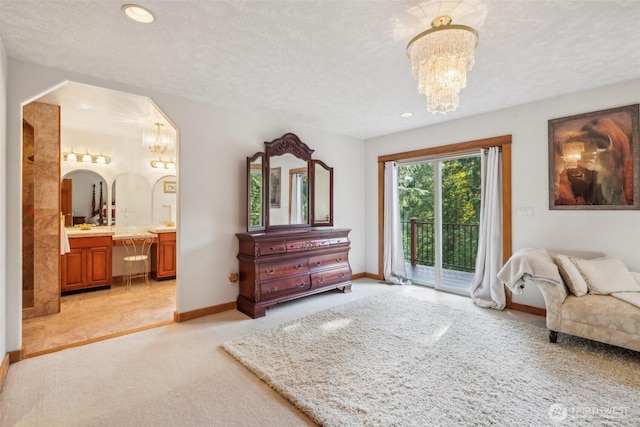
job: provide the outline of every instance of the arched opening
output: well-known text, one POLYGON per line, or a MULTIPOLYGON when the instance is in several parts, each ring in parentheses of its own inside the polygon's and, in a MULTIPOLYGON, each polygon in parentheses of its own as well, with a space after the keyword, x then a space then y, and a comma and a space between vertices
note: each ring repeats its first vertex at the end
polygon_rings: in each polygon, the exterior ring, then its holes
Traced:
POLYGON ((23 106, 23 209, 23 345, 27 357, 59 349, 173 321, 176 293, 176 245, 178 161, 178 131, 169 119, 149 98, 73 82, 65 82, 23 106), (149 265, 150 283, 134 284, 127 293, 122 288, 122 246, 118 240, 129 234, 142 232, 154 235, 153 258, 149 265), (154 213, 155 187, 159 180, 170 182, 169 190, 162 199, 164 214, 154 213), (155 135, 161 139, 162 145, 148 143, 155 135))

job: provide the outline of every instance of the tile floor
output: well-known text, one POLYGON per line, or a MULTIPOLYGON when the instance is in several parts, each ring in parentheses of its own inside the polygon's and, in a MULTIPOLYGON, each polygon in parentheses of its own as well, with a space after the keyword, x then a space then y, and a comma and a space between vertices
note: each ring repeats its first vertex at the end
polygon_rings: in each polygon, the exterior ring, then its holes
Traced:
POLYGON ((176 305, 176 280, 169 280, 157 282, 150 280, 148 284, 141 281, 134 282, 129 290, 119 283, 115 284, 109 289, 62 296, 61 301, 61 313, 23 320, 23 341, 26 358, 70 346, 102 338, 111 335, 163 323, 172 322, 176 305))

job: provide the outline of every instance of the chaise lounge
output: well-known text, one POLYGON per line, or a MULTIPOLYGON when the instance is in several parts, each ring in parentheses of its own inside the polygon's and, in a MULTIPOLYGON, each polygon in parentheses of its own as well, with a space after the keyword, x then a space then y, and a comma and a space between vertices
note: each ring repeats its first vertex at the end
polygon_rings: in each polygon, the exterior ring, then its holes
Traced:
POLYGON ((585 259, 559 254, 550 255, 547 251, 541 248, 525 248, 515 253, 507 262, 497 276, 516 294, 520 294, 525 286, 537 284, 543 295, 546 306, 546 323, 549 330, 549 340, 555 344, 560 332, 633 350, 640 351, 640 273, 630 272, 620 259, 607 257, 594 259, 585 259))

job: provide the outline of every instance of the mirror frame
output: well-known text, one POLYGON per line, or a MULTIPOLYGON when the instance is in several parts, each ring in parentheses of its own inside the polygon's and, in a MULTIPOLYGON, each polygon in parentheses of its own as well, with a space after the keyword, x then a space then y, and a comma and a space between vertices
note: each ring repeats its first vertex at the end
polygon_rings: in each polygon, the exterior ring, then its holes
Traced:
POLYGON ((265 152, 258 152, 246 159, 246 177, 247 181, 246 190, 246 222, 248 231, 261 231, 265 229, 265 198, 264 194, 265 178, 265 152), (261 159, 261 167, 262 183, 261 194, 261 216, 262 220, 260 225, 256 226, 251 226, 251 170, 252 163, 259 158, 261 159))
POLYGON ((309 187, 310 188, 312 184, 312 180, 310 170, 312 150, 293 133, 287 133, 281 137, 269 142, 265 142, 265 157, 263 175, 264 188, 263 189, 263 202, 265 229, 270 230, 297 229, 311 227, 311 222, 312 202, 310 196, 310 189, 307 195, 309 202, 307 205, 307 217, 310 221, 306 224, 294 224, 270 225, 270 214, 268 206, 270 183, 270 157, 287 154, 291 154, 307 163, 307 172, 309 187))
POLYGON ((310 190, 311 220, 311 226, 315 227, 318 226, 333 226, 333 168, 326 165, 322 160, 311 160, 311 177, 310 183, 314 183, 310 190), (316 171, 317 164, 329 172, 329 216, 328 221, 317 221, 315 217, 316 185, 315 187, 316 171))

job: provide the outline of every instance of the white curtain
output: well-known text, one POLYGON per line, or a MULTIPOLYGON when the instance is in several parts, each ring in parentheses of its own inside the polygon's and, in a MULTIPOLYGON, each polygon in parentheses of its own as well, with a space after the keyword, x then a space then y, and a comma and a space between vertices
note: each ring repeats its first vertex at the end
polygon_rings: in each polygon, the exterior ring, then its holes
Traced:
POLYGON ((290 224, 303 224, 302 211, 302 174, 292 174, 292 191, 291 204, 292 202, 291 211, 291 217, 290 224))
POLYGON ((506 297, 504 287, 497 275, 502 265, 502 168, 500 151, 498 147, 493 147, 482 150, 482 161, 481 165, 482 174, 481 205, 479 237, 475 274, 470 290, 472 299, 478 306, 502 310, 506 303, 506 297))
POLYGON ((385 169, 384 196, 384 229, 383 270, 384 280, 389 283, 406 285, 411 284, 407 277, 403 250, 400 213, 398 191, 397 164, 394 162, 385 162, 385 169))

